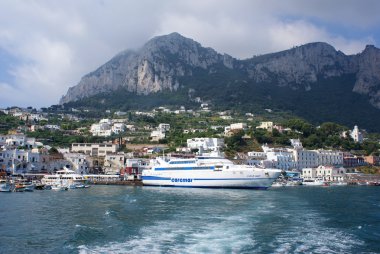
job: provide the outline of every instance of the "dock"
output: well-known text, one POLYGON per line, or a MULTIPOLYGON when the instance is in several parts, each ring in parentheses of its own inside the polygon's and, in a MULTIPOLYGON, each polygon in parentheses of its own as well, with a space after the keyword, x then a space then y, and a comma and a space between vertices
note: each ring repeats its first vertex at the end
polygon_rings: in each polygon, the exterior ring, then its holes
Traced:
POLYGON ((98 185, 120 185, 137 186, 143 186, 143 184, 141 180, 120 180, 116 181, 99 181, 89 182, 89 184, 98 185))

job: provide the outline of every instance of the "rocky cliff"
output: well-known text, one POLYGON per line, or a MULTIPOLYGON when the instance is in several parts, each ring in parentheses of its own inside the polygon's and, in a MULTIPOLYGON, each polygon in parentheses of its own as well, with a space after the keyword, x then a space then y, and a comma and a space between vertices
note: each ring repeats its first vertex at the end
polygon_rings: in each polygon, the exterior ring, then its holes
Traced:
POLYGON ((178 78, 184 76, 192 76, 192 72, 194 68, 201 68, 206 70, 211 66, 218 63, 222 63, 229 68, 233 68, 234 59, 227 55, 222 55, 210 48, 204 48, 200 44, 177 33, 173 33, 166 36, 162 36, 154 38, 148 42, 138 52, 127 51, 120 53, 95 71, 84 76, 78 85, 70 88, 66 95, 61 98, 61 104, 87 97, 103 92, 113 91, 121 87, 126 87, 128 91, 146 95, 152 93, 165 90, 176 91, 179 86, 178 78))
MULTIPOLYGON (((222 73, 237 74, 252 86, 256 84, 275 84, 279 87, 288 87, 293 90, 312 91, 314 87, 318 85, 321 80, 336 78, 346 75, 353 75, 355 79, 354 84, 350 89, 355 93, 366 96, 373 106, 380 108, 380 50, 373 46, 367 46, 362 53, 348 56, 341 52, 334 49, 331 45, 321 42, 311 43, 280 52, 258 56, 244 60, 239 60, 227 55, 223 55, 210 48, 203 47, 192 39, 186 38, 177 33, 153 38, 137 51, 126 51, 119 54, 95 71, 84 76, 78 85, 70 88, 65 96, 60 100, 61 104, 75 101, 104 92, 116 91, 121 88, 125 88, 130 92, 142 95, 146 95, 163 91, 170 91, 174 92, 181 88, 190 89, 189 82, 183 83, 184 78, 195 78, 199 70, 209 74, 222 73)), ((217 87, 217 81, 211 78, 207 82, 213 84, 217 87)))

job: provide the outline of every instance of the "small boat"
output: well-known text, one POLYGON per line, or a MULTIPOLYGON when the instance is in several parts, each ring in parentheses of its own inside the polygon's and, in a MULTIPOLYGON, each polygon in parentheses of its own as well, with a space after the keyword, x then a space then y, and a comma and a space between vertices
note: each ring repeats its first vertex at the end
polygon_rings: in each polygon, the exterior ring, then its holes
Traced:
POLYGON ((22 184, 16 184, 13 190, 15 192, 24 192, 25 190, 25 186, 22 184))
POLYGON ((36 184, 35 187, 36 190, 44 190, 46 186, 43 184, 36 184))
POLYGON ((79 187, 75 184, 70 184, 68 187, 68 189, 76 189, 79 187))
POLYGON ((12 184, 11 184, 5 180, 1 180, 0 183, 0 192, 11 192, 12 190, 12 186, 13 188, 12 184))
POLYGON ((302 185, 311 186, 326 186, 327 182, 326 183, 323 179, 317 178, 315 179, 305 179, 302 181, 302 185))
POLYGON ((52 185, 51 188, 52 190, 57 191, 64 191, 68 190, 68 187, 60 185, 52 185))
POLYGON ((23 191, 32 192, 33 192, 36 186, 36 185, 31 183, 29 184, 24 184, 24 185, 25 190, 23 191))
POLYGON ((74 189, 78 184, 82 184, 86 181, 83 175, 76 174, 75 171, 70 170, 66 167, 62 170, 60 170, 55 173, 57 174, 50 175, 46 175, 41 179, 41 183, 45 185, 52 185, 50 186, 59 185, 66 186, 67 188, 74 189))
POLYGON ((330 182, 330 185, 333 186, 344 186, 348 185, 348 183, 346 182, 339 181, 341 182, 330 182))

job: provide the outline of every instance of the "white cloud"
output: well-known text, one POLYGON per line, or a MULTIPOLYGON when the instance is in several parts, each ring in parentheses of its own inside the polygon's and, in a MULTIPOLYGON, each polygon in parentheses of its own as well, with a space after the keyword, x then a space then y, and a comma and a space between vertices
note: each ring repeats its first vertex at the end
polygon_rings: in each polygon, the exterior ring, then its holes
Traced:
POLYGON ((1 83, 0 105, 48 106, 57 103, 60 97, 67 91, 68 87, 77 84, 82 76, 98 67, 122 50, 141 47, 148 39, 155 35, 178 32, 222 53, 226 53, 239 58, 246 58, 256 54, 262 54, 286 49, 296 45, 314 41, 325 41, 348 54, 357 53, 364 49, 364 45, 369 43, 376 44, 378 38, 373 38, 380 16, 376 12, 380 7, 380 1, 339 1, 315 0, 311 1, 295 0, 282 1, 266 0, 247 0, 233 1, 225 0, 159 1, 149 0, 135 1, 69 0, 65 1, 53 0, 20 1, 14 0, 2 0, 0 4, 0 48, 17 59, 17 65, 8 66, 14 77, 14 83, 6 85, 1 83), (359 35, 353 35, 344 30, 340 33, 336 27, 354 28, 363 32, 359 35), (331 31, 329 24, 335 27, 331 31))
POLYGON ((316 41, 327 42, 334 46, 336 49, 340 50, 346 54, 354 54, 359 52, 363 50, 366 44, 373 43, 373 38, 366 38, 362 40, 356 40, 354 39, 350 40, 341 36, 334 35, 330 33, 323 28, 320 28, 312 24, 302 20, 292 22, 279 22, 275 25, 270 28, 269 31, 268 38, 271 43, 273 50, 281 48, 284 49, 289 48, 303 44, 316 41))

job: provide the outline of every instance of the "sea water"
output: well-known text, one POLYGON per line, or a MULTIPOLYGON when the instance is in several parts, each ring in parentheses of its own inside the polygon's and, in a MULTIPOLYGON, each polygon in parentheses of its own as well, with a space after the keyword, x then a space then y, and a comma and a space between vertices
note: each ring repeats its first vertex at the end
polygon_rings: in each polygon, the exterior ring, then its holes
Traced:
POLYGON ((62 192, 48 191, 36 191, 29 193, 0 193, 0 253, 380 253, 380 187, 347 186, 333 187, 293 187, 273 188, 266 191, 219 189, 173 188, 117 186, 93 186, 88 189, 71 190, 62 192))

